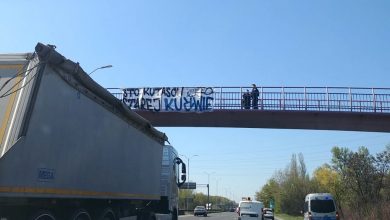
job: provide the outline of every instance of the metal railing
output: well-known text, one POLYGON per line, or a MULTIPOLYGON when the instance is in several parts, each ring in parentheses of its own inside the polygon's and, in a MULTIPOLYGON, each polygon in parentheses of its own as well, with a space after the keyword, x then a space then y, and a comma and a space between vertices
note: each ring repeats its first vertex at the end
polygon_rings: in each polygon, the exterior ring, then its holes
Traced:
MULTIPOLYGON (((258 110, 316 111, 354 112, 365 112, 390 113, 390 88, 365 88, 343 87, 258 87, 259 93, 258 110)), ((230 110, 236 110, 245 109, 242 103, 243 95, 247 90, 251 91, 252 87, 211 87, 213 90, 213 99, 214 97, 213 109, 230 110)), ((107 88, 117 99, 122 99, 122 90, 119 88, 107 88)))

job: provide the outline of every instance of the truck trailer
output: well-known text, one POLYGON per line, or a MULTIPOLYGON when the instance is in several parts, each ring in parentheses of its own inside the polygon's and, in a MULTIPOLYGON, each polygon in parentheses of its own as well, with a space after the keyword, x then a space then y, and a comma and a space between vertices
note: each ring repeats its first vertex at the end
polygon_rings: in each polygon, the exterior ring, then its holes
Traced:
POLYGON ((186 181, 185 165, 173 147, 165 144, 168 140, 167 136, 153 127, 148 121, 132 111, 97 83, 76 63, 66 58, 56 51, 55 46, 38 43, 33 53, 13 54, 0 54, 0 220, 104 220, 131 219, 135 220, 168 219, 176 220, 178 216, 178 187, 186 181))

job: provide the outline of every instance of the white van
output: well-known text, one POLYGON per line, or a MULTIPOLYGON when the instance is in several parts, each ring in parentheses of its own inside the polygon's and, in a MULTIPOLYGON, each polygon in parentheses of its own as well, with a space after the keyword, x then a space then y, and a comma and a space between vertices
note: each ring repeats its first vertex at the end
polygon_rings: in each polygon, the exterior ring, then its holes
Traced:
POLYGON ((306 195, 305 199, 304 208, 303 215, 304 213, 304 220, 339 220, 339 215, 336 209, 335 201, 334 200, 332 195, 328 193, 314 193, 306 195))
POLYGON ((264 207, 263 203, 258 201, 244 200, 246 201, 241 201, 239 202, 238 213, 238 220, 244 220, 248 219, 249 220, 262 220, 263 209, 264 207))

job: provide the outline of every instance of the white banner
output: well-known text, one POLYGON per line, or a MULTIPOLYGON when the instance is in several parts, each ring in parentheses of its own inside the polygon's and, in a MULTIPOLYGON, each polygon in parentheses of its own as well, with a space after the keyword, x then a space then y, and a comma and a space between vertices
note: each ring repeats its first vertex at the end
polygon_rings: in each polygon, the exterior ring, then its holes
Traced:
POLYGON ((210 87, 172 87, 152 88, 146 87, 144 88, 129 88, 123 89, 123 97, 122 101, 131 109, 136 109, 153 111, 160 112, 195 112, 212 111, 214 98, 213 97, 214 90, 210 87))

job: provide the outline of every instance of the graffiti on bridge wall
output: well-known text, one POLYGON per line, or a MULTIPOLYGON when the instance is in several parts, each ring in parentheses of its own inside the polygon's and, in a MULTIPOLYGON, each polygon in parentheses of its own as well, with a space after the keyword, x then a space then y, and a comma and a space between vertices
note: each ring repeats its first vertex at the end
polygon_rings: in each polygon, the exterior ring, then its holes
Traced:
POLYGON ((214 90, 210 87, 165 87, 155 88, 146 87, 142 88, 129 88, 123 89, 123 97, 122 102, 127 105, 131 109, 136 109, 153 111, 158 112, 178 112, 195 112, 212 111, 213 107, 214 97, 213 98, 214 90))

